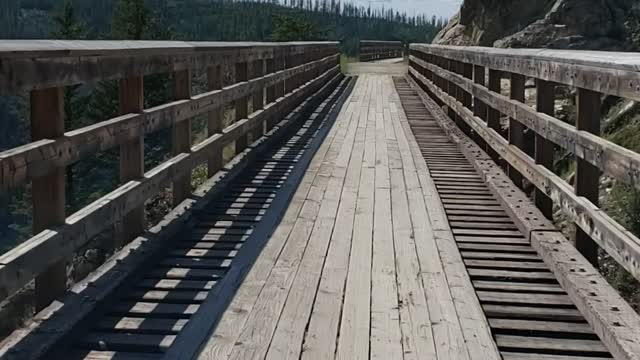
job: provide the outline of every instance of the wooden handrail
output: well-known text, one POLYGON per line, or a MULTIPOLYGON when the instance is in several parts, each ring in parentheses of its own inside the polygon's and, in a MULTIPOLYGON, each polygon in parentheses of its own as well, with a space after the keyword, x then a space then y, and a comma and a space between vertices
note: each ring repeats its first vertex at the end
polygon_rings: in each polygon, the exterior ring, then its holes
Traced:
POLYGON ((337 61, 337 55, 330 56, 291 68, 274 72, 261 77, 233 84, 220 89, 207 92, 193 96, 189 99, 178 100, 144 110, 140 113, 123 115, 66 133, 60 138, 42 140, 11 149, 0 153, 0 189, 7 189, 19 186, 33 177, 40 176, 49 172, 53 167, 69 165, 96 152, 107 150, 138 136, 150 134, 174 124, 208 112, 223 105, 247 96, 259 89, 273 85, 293 76, 337 61))
POLYGON ((323 49, 331 53, 337 48, 338 42, 298 42, 276 43, 238 42, 192 42, 170 41, 70 41, 48 40, 3 40, 0 46, 0 95, 53 87, 63 86, 158 73, 167 73, 187 69, 194 71, 205 70, 209 67, 221 64, 302 54, 313 49, 323 49))
POLYGON ((505 49, 481 47, 465 47, 419 44, 411 44, 410 49, 421 53, 472 64, 509 73, 521 74, 529 77, 587 89, 602 93, 636 100, 640 100, 640 59, 637 53, 567 50, 533 49, 505 49))
MULTIPOLYGON (((528 76, 539 73, 522 65, 532 61, 543 62, 540 66, 559 68, 570 64, 578 54, 540 50, 499 50, 479 48, 462 48, 411 44, 410 74, 430 92, 441 104, 446 106, 469 127, 499 156, 512 168, 534 185, 540 193, 552 199, 577 226, 636 278, 640 280, 640 239, 609 217, 589 198, 576 191, 566 182, 543 164, 536 161, 522 144, 511 143, 499 133, 498 129, 487 124, 486 116, 447 93, 445 86, 451 86, 473 96, 475 101, 509 117, 523 126, 518 131, 523 134, 526 128, 533 130, 538 136, 552 142, 573 153, 578 158, 620 181, 640 189, 640 155, 589 132, 577 128, 520 101, 501 95, 498 88, 490 89, 464 76, 441 67, 449 61, 471 61, 471 65, 489 68, 493 71, 517 70, 517 74, 528 76), (565 59, 560 54, 572 54, 565 59), (490 60, 488 54, 494 54, 495 58, 490 60)), ((604 61, 612 56, 600 53, 588 52, 591 56, 576 62, 583 67, 588 66, 592 77, 598 78, 600 72, 616 83, 640 76, 640 70, 630 71, 633 61, 627 54, 615 63, 604 61), (603 61, 602 68, 595 68, 599 61, 603 61), (620 72, 612 72, 612 67, 616 67, 620 72), (627 63, 621 59, 630 59, 627 63)), ((548 75, 557 72, 550 72, 543 80, 559 81, 564 77, 548 75)), ((553 91, 553 87, 546 86, 539 91, 553 91)), ((596 194, 598 183, 589 185, 596 194)), ((589 258, 595 252, 591 249, 586 249, 589 258)), ((546 151, 539 145, 535 152, 546 151)), ((477 75, 484 77, 486 72, 482 71, 477 75)), ((592 84, 590 88, 595 89, 600 87, 592 84)), ((593 181, 594 175, 589 173, 589 178, 593 181)), ((576 80, 580 85, 589 85, 576 80)))
MULTIPOLYGON (((35 278, 56 280, 36 288, 37 308, 41 309, 64 292, 66 285, 65 261, 92 238, 108 228, 123 221, 128 225, 122 240, 115 241, 121 247, 144 230, 144 216, 139 216, 144 202, 173 182, 175 207, 190 194, 191 171, 204 162, 214 167, 208 170, 211 177, 225 164, 221 163, 223 146, 235 141, 237 150, 243 151, 249 140, 254 141, 268 131, 286 114, 292 110, 321 85, 334 80, 339 73, 339 56, 336 42, 273 43, 226 43, 59 41, 7 41, 0 45, 0 93, 13 93, 28 90, 37 101, 34 111, 62 111, 59 95, 63 86, 109 79, 120 79, 120 112, 137 111, 68 132, 41 132, 40 140, 0 153, 0 189, 9 189, 30 181, 55 188, 57 214, 49 217, 44 196, 53 196, 43 190, 33 196, 33 203, 41 213, 36 235, 0 257, 0 300, 9 297, 35 278), (121 169, 131 170, 118 188, 68 217, 64 213, 64 177, 51 178, 51 174, 63 174, 66 166, 99 151, 106 150, 120 145, 121 169), (142 109, 141 76, 159 72, 174 72, 176 100, 150 109, 142 109), (167 127, 172 127, 173 157, 147 172, 142 171, 140 138, 167 127), (255 68, 251 75, 236 73, 236 83, 220 88, 221 64, 245 64, 251 61, 255 68), (191 146, 190 119, 201 114, 208 114, 210 121, 208 139, 191 146), (241 113, 234 123, 222 129, 220 109, 232 102, 245 108, 250 100, 254 104, 252 113, 241 113), (191 96, 191 72, 195 70, 208 70, 209 91, 191 96), (265 61, 272 63, 265 74, 259 68, 265 61), (282 61, 287 58, 298 57, 296 63, 282 61), (263 102, 265 90, 272 88, 267 93, 267 104, 263 102)), ((32 120, 32 127, 41 124, 32 120)))

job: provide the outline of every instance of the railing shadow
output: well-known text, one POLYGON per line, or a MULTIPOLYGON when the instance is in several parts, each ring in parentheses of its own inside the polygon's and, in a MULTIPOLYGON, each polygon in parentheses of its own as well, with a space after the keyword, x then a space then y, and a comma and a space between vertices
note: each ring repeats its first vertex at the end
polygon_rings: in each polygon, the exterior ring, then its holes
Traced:
POLYGON ((315 105, 308 114, 300 114, 301 126, 290 130, 267 152, 261 155, 232 182, 230 187, 209 202, 207 206, 193 216, 195 224, 188 231, 176 234, 170 248, 159 257, 151 269, 144 271, 138 276, 95 316, 96 321, 86 325, 82 331, 75 331, 67 346, 81 350, 73 356, 84 357, 96 351, 109 353, 112 359, 149 358, 192 358, 206 341, 231 302, 244 277, 252 267, 272 233, 279 223, 313 156, 326 136, 354 83, 346 82, 334 91, 333 97, 318 114, 315 105))

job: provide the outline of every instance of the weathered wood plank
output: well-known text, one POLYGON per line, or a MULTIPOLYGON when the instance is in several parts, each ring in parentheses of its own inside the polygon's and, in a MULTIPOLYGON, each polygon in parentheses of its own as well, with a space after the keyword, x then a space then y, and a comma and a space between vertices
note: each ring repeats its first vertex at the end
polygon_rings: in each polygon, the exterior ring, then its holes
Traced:
MULTIPOLYGON (((365 145, 354 220, 351 253, 359 255, 350 257, 349 267, 344 297, 340 333, 337 344, 336 357, 340 359, 368 359, 370 354, 371 298, 371 278, 372 244, 375 186, 375 160, 370 159, 376 155, 368 145, 375 144, 375 124, 371 121, 374 117, 364 114, 366 120, 362 125, 365 129, 365 145)), ((373 87, 371 79, 367 83, 367 91, 371 92, 373 87)), ((363 105, 370 108, 372 104, 367 103, 363 105)))
POLYGON ((364 91, 363 81, 358 81, 346 110, 338 119, 344 123, 349 122, 350 127, 343 146, 347 146, 351 143, 350 152, 343 148, 336 161, 347 159, 348 164, 340 201, 335 227, 323 269, 315 303, 309 321, 303 346, 302 359, 333 359, 336 351, 342 304, 349 262, 357 195, 361 172, 365 138, 364 127, 359 126, 359 121, 366 121, 366 116, 362 117, 358 111, 359 105, 357 101, 364 91))
POLYGON ((538 49, 505 49, 481 47, 464 47, 418 44, 411 44, 409 49, 456 60, 474 64, 502 71, 521 74, 526 76, 545 80, 636 100, 640 100, 640 65, 637 59, 637 54, 608 52, 589 51, 538 49))

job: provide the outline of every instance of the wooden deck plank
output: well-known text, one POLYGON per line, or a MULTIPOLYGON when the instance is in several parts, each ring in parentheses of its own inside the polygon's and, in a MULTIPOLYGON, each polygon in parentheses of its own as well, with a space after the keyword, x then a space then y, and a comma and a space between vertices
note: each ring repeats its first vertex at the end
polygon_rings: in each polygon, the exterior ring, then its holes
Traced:
POLYGON ((393 360, 403 358, 399 318, 394 241, 392 225, 390 184, 386 137, 382 108, 388 108, 388 101, 385 101, 385 92, 391 89, 388 83, 381 77, 376 77, 377 95, 375 101, 376 105, 375 122, 376 135, 375 144, 376 148, 375 197, 372 260, 371 308, 371 359, 393 360))
POLYGON ((281 313, 297 272, 301 264, 315 225, 318 220, 322 206, 322 200, 328 184, 328 175, 332 170, 332 163, 338 153, 335 148, 340 148, 345 131, 340 131, 329 148, 308 193, 292 231, 262 289, 230 354, 229 359, 263 359, 267 351, 281 313))
POLYGON ((415 240, 412 225, 403 173, 402 169, 395 169, 391 171, 392 199, 392 215, 398 284, 398 298, 400 302, 400 314, 404 354, 406 360, 421 359, 436 359, 436 352, 426 293, 420 275, 420 264, 417 256, 415 240))
MULTIPOLYGON (((370 348, 370 319, 372 242, 375 187, 375 123, 371 124, 373 117, 367 116, 365 135, 365 146, 354 221, 354 227, 350 259, 341 321, 340 336, 338 340, 336 358, 341 359, 368 359, 370 348)), ((374 82, 370 80, 366 82, 370 92, 374 82)))
POLYGON ((348 125, 348 130, 342 142, 333 145, 341 144, 340 149, 336 146, 331 148, 330 152, 335 149, 336 153, 325 159, 331 167, 331 171, 321 203, 320 210, 299 268, 276 327, 266 358, 275 360, 288 359, 300 359, 305 332, 305 328, 308 324, 317 290, 321 272, 335 225, 344 182, 346 175, 346 169, 349 163, 350 157, 343 154, 351 154, 355 138, 358 122, 352 116, 343 118, 348 125))
MULTIPOLYGON (((366 115, 357 114, 352 120, 356 127, 354 142, 350 155, 340 154, 337 161, 342 163, 344 156, 349 159, 345 180, 343 186, 335 227, 323 269, 319 286, 303 346, 302 359, 333 359, 336 349, 342 304, 348 268, 357 195, 362 165, 365 135, 365 128, 359 125, 359 121, 366 121, 366 115)), ((359 94, 355 93, 354 98, 359 94)))

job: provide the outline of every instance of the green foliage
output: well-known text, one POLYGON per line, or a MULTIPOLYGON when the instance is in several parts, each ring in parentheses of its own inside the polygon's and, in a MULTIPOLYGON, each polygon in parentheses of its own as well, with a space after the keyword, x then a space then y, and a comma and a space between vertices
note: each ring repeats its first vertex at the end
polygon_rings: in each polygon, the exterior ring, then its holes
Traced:
POLYGON ((53 17, 55 29, 51 33, 51 38, 64 39, 81 39, 85 33, 83 25, 79 23, 76 17, 74 8, 71 0, 65 0, 61 9, 53 17))
POLYGON ((320 38, 319 33, 315 25, 306 18, 302 16, 279 15, 275 17, 275 27, 271 37, 273 41, 281 42, 294 41, 304 41, 317 40, 320 38))
POLYGON ((114 13, 111 32, 114 39, 129 40, 141 40, 148 28, 149 22, 149 12, 144 3, 144 0, 117 0, 114 13))

